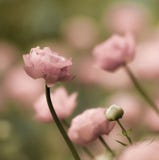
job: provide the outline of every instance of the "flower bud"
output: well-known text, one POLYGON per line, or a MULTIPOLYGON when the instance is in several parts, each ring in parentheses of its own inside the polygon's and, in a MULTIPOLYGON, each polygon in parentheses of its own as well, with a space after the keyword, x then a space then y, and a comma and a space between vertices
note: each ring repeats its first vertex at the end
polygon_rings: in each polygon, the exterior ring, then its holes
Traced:
POLYGON ((124 110, 119 106, 114 104, 112 105, 105 111, 105 115, 108 120, 110 121, 114 121, 119 119, 122 118, 122 117, 124 113, 124 110))

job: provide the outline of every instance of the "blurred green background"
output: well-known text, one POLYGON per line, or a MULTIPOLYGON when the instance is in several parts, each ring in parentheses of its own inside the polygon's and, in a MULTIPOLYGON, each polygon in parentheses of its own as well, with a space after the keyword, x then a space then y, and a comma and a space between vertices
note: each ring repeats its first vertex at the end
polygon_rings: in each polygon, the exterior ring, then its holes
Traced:
MULTIPOLYGON (((64 142, 54 124, 44 124, 37 121, 33 118, 34 112, 31 104, 25 104, 19 101, 17 97, 13 97, 9 95, 4 83, 5 79, 11 68, 22 64, 22 54, 29 52, 30 48, 39 45, 43 46, 50 45, 53 49, 54 45, 56 49, 69 56, 73 57, 74 67, 75 65, 74 72, 76 72, 76 64, 78 64, 80 59, 86 56, 91 56, 92 49, 95 44, 112 34, 112 33, 105 25, 103 21, 103 13, 111 6, 120 2, 124 3, 133 1, 111 0, 42 0, 44 1, 37 0, 0 0, 0 44, 9 44, 15 51, 13 64, 0 74, 0 83, 1 81, 0 90, 0 110, 1 108, 0 117, 0 160, 59 160, 66 159, 71 160, 72 157, 64 142), (71 23, 71 19, 77 19, 80 17, 84 17, 90 21, 94 24, 93 33, 95 27, 96 34, 93 42, 87 46, 83 45, 80 48, 76 43, 72 44, 68 37, 67 32, 71 32, 73 30, 67 30, 69 23, 71 23)), ((132 88, 108 89, 95 84, 91 85, 86 84, 77 79, 76 78, 73 82, 64 84, 70 93, 77 90, 79 93, 77 107, 72 117, 87 108, 103 105, 105 104, 106 100, 113 92, 121 90, 133 90, 132 88)), ((134 0, 133 2, 146 8, 150 14, 150 25, 154 26, 158 25, 159 13, 158 11, 159 7, 159 0, 134 0)), ((0 63, 3 63, 2 55, 6 53, 0 50, 0 56, 1 60, 0 63)), ((23 88, 23 84, 18 83, 15 87, 19 88, 23 88)), ((150 93, 154 90, 150 87, 150 93)))

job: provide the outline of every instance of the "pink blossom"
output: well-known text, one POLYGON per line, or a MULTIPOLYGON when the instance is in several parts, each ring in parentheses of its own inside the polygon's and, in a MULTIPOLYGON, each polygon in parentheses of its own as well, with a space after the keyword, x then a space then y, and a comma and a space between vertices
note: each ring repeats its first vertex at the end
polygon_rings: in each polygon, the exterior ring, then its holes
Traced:
POLYGON ((100 135, 107 134, 112 130, 115 124, 114 122, 109 122, 106 118, 104 114, 105 109, 103 108, 97 108, 93 109, 89 109, 85 111, 81 114, 76 117, 72 120, 71 126, 69 129, 68 134, 70 138, 73 142, 81 145, 85 145, 97 139, 100 135))
POLYGON ((98 32, 96 22, 92 19, 89 17, 84 17, 80 16, 78 17, 74 17, 66 21, 63 28, 64 28, 63 32, 66 39, 71 45, 72 46, 79 49, 85 49, 89 48, 95 43, 98 36, 98 32))
POLYGON ((16 47, 11 44, 2 41, 1 43, 0 41, 0 74, 5 73, 7 70, 8 72, 9 67, 10 69, 11 67, 15 62, 16 56, 17 51, 18 51, 16 47))
MULTIPOLYGON (((66 118, 71 115, 74 109, 75 109, 76 103, 77 93, 74 93, 70 95, 69 96, 65 88, 61 87, 60 87, 56 89, 51 95, 52 102, 55 110, 59 119, 63 119, 66 118)), ((46 99, 46 95, 42 94, 39 98, 34 104, 34 108, 36 113, 36 119, 43 122, 51 122, 53 120, 49 109, 47 103, 46 99)))
POLYGON ((98 66, 102 68, 104 70, 110 71, 114 71, 121 66, 130 61, 133 60, 135 53, 135 43, 132 34, 128 33, 123 37, 118 35, 115 35, 110 38, 104 42, 96 46, 93 53, 98 66))
POLYGON ((95 66, 93 61, 91 58, 93 57, 86 57, 86 56, 81 59, 79 64, 77 64, 77 68, 76 72, 78 72, 78 74, 77 78, 79 78, 79 81, 87 85, 97 85, 103 88, 109 89, 126 88, 130 87, 132 84, 129 77, 128 76, 123 68, 121 68, 118 70, 117 70, 115 74, 113 74, 110 72, 105 72, 105 71, 100 69, 99 67, 95 66), (120 78, 121 77, 123 78, 120 78))
POLYGON ((158 149, 159 151, 159 140, 153 140, 155 141, 149 140, 151 141, 146 140, 148 141, 141 142, 133 145, 126 149, 123 153, 117 160, 158 160, 159 154, 158 149))
POLYGON ((47 84, 51 84, 56 82, 57 81, 63 81, 72 79, 72 75, 70 73, 70 68, 72 64, 71 60, 70 59, 68 60, 61 56, 60 56, 55 52, 51 51, 48 47, 45 47, 42 49, 39 48, 41 47, 31 48, 30 54, 23 55, 24 62, 25 64, 24 68, 28 75, 35 79, 38 78, 43 78, 45 79, 47 84))
POLYGON ((35 81, 30 77, 26 74, 22 66, 17 66, 15 67, 14 67, 6 73, 6 75, 4 79, 3 83, 5 90, 6 94, 11 98, 13 98, 13 99, 23 103, 27 105, 27 106, 33 103, 38 96, 42 93, 43 88, 42 84, 42 80, 39 80, 35 81))
MULTIPOLYGON (((151 130, 155 132, 159 132, 159 118, 158 114, 151 109, 152 108, 147 108, 143 121, 145 126, 151 130)), ((157 105, 158 107, 159 105, 159 98, 156 103, 157 105)))
POLYGON ((137 47, 137 55, 135 59, 131 64, 132 68, 137 75, 142 79, 154 79, 159 78, 159 69, 158 71, 159 65, 159 60, 158 62, 159 56, 159 38, 153 38, 155 37, 151 38, 151 39, 144 42, 137 47))
POLYGON ((118 4, 114 5, 107 9, 103 17, 104 23, 105 23, 107 28, 114 32, 116 32, 123 33, 128 31, 131 32, 139 34, 139 33, 144 32, 148 25, 150 18, 148 11, 144 7, 134 3, 116 3, 118 4))

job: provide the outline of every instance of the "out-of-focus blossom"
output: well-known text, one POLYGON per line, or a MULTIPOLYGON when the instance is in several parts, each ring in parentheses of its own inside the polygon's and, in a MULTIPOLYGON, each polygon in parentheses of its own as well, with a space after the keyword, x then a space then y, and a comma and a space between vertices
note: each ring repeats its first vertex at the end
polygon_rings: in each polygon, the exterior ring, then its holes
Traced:
MULTIPOLYGON (((152 108, 147 108, 143 121, 145 126, 151 130, 157 132, 159 132, 159 118, 158 114, 151 109, 152 108)), ((159 100, 157 100, 156 104, 159 106, 159 100)))
POLYGON ((96 41, 98 36, 98 32, 96 24, 94 20, 88 17, 75 17, 71 19, 67 21, 66 21, 63 27, 64 28, 63 32, 66 39, 72 46, 77 48, 80 49, 86 49, 91 47, 96 41))
POLYGON ((133 60, 135 53, 135 42, 132 34, 128 33, 126 33, 125 36, 114 35, 104 42, 96 46, 93 52, 97 65, 104 70, 110 71, 114 71, 124 64, 133 60))
POLYGON ((135 60, 130 64, 132 67, 132 68, 139 78, 140 77, 142 79, 152 79, 159 78, 159 69, 158 71, 159 65, 159 60, 158 62, 159 56, 159 39, 155 38, 156 39, 152 39, 146 42, 145 42, 137 47, 137 52, 135 60))
POLYGON ((107 28, 108 28, 114 32, 124 33, 128 31, 130 32, 137 33, 144 32, 146 28, 144 27, 147 27, 149 22, 149 14, 145 7, 138 5, 140 4, 127 3, 128 4, 120 3, 122 4, 118 4, 111 7, 104 13, 103 20, 107 28))
POLYGON ((150 140, 149 142, 148 140, 146 141, 135 144, 132 146, 131 146, 124 151, 122 155, 117 158, 117 160, 136 160, 134 159, 139 160, 158 160, 159 154, 158 149, 159 151, 159 140, 153 140, 155 141, 150 140))
POLYGON ((94 85, 94 84, 105 88, 108 89, 126 88, 130 87, 132 83, 131 83, 130 79, 123 69, 122 68, 116 71, 115 74, 113 74, 110 72, 106 72, 102 70, 98 67, 95 66, 91 58, 92 57, 85 57, 79 62, 81 63, 77 64, 77 68, 76 73, 77 71, 78 75, 76 78, 78 78, 80 82, 89 85, 94 85))
POLYGON ((4 86, 6 94, 12 98, 21 102, 23 102, 27 104, 27 105, 32 103, 41 93, 43 89, 42 81, 40 80, 35 81, 26 74, 22 66, 18 66, 13 68, 6 74, 6 77, 4 79, 4 86))
POLYGON ((71 60, 69 59, 65 59, 64 57, 60 56, 55 52, 54 52, 49 49, 51 48, 45 47, 42 49, 39 48, 41 47, 31 48, 30 54, 23 55, 24 63, 25 64, 24 68, 28 75, 35 79, 38 78, 43 78, 45 79, 47 84, 52 84, 58 81, 64 81, 72 79, 72 75, 70 73, 70 68, 72 64, 71 60))
POLYGON ((113 104, 117 104, 121 106, 122 106, 122 107, 124 111, 124 115, 122 119, 122 121, 126 126, 133 127, 139 125, 140 119, 141 119, 141 115, 145 109, 143 108, 142 110, 142 104, 135 96, 131 95, 128 93, 118 93, 114 95, 107 101, 108 105, 113 104))
POLYGON ((7 71, 11 66, 14 62, 16 58, 15 59, 16 55, 17 49, 13 46, 8 43, 2 42, 0 42, 0 73, 3 73, 7 71))
POLYGON ((68 131, 68 134, 70 138, 73 142, 81 145, 85 145, 95 140, 100 136, 104 134, 109 134, 113 128, 115 124, 114 122, 109 122, 105 117, 104 113, 105 109, 103 108, 96 108, 94 109, 89 109, 85 111, 81 114, 76 117, 72 120, 71 126, 68 131))
MULTIPOLYGON (((51 95, 52 102, 57 115, 59 119, 63 119, 66 118, 71 115, 74 110, 76 106, 77 93, 73 93, 70 95, 69 96, 65 88, 61 87, 60 87, 56 89, 51 95)), ((53 120, 49 109, 47 103, 46 99, 46 95, 44 94, 40 96, 34 104, 34 108, 36 113, 35 117, 40 121, 45 122, 51 122, 53 120)))

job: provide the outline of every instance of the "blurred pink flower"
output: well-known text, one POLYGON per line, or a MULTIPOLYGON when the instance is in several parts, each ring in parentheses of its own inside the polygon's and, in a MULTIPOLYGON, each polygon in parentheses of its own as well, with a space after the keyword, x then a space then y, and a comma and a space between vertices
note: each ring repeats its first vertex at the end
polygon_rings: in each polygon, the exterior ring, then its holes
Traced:
POLYGON ((9 96, 15 100, 17 100, 24 103, 28 105, 28 104, 32 104, 32 103, 41 93, 43 89, 42 81, 40 80, 35 81, 26 74, 22 66, 16 66, 7 72, 6 76, 5 76, 3 84, 4 84, 4 88, 6 92, 8 95, 9 96))
POLYGON ((31 48, 30 54, 23 55, 24 63, 25 64, 24 68, 28 75, 35 79, 38 78, 43 78, 45 79, 47 84, 52 84, 56 82, 57 81, 64 81, 72 79, 72 75, 70 73, 70 68, 72 64, 71 60, 68 60, 61 56, 60 56, 55 52, 51 51, 48 47, 45 47, 42 49, 39 48, 41 47, 31 48))
POLYGON ((144 108, 142 110, 142 104, 135 96, 131 95, 129 94, 131 93, 120 93, 113 95, 107 102, 108 106, 112 104, 117 104, 123 108, 124 110, 124 114, 122 120, 123 123, 127 126, 133 128, 131 127, 136 127, 140 124, 141 120, 141 114, 143 114, 144 108))
POLYGON ((128 33, 125 33, 127 34, 123 37, 118 35, 115 35, 110 38, 104 42, 96 46, 93 52, 97 65, 103 69, 104 70, 110 71, 114 71, 121 66, 130 61, 133 60, 135 53, 135 42, 133 37, 132 34, 128 33))
MULTIPOLYGON (((71 115, 74 110, 76 106, 77 98, 77 93, 74 93, 70 95, 69 96, 65 88, 61 87, 60 87, 56 89, 51 95, 52 102, 56 112, 59 119, 63 119, 66 118, 71 115)), ((36 113, 36 119, 43 122, 51 122, 53 120, 49 109, 47 103, 46 99, 46 95, 44 94, 40 96, 34 104, 34 108, 36 113)))
POLYGON ((78 48, 79 49, 86 49, 91 47, 95 43, 98 36, 98 31, 97 26, 95 21, 89 17, 84 17, 80 16, 82 17, 74 17, 68 20, 64 23, 63 29, 64 35, 67 41, 68 42, 74 47, 78 48))
POLYGON ((113 128, 115 124, 114 122, 111 122, 107 120, 104 114, 105 108, 97 108, 93 109, 89 109, 85 111, 81 114, 76 117, 72 120, 71 126, 68 131, 68 134, 70 138, 73 142, 81 145, 85 145, 95 140, 101 135, 105 134, 109 134, 113 128))
MULTIPOLYGON (((157 132, 159 132, 159 118, 158 114, 151 109, 152 108, 147 108, 146 113, 145 113, 143 121, 145 126, 151 130, 157 132)), ((156 103, 157 105, 158 107, 159 105, 159 98, 156 103)))
POLYGON ((107 9, 105 13, 104 12, 103 20, 106 26, 107 27, 114 32, 124 33, 127 32, 139 33, 143 32, 143 29, 145 32, 145 29, 148 25, 150 16, 149 15, 148 11, 144 7, 134 3, 120 3, 122 4, 117 4, 107 9))
POLYGON ((5 73, 12 65, 15 61, 16 57, 17 50, 16 47, 8 43, 4 42, 0 42, 0 73, 5 73))
POLYGON ((147 141, 149 140, 135 144, 126 149, 119 158, 116 159, 118 160, 158 160, 159 154, 158 149, 159 151, 159 140, 154 139, 156 140, 152 141, 147 141))
POLYGON ((110 72, 106 72, 95 66, 93 61, 91 58, 93 57, 86 57, 86 56, 81 59, 79 64, 75 65, 77 66, 77 70, 76 71, 78 74, 79 75, 75 78, 78 78, 80 82, 85 84, 88 85, 97 85, 102 87, 103 88, 109 89, 126 88, 130 87, 132 83, 131 83, 130 79, 124 70, 121 68, 118 70, 117 70, 115 74, 113 74, 110 72), (121 77, 123 78, 120 78, 121 77))
POLYGON ((152 79, 159 78, 159 69, 158 71, 159 65, 159 60, 158 62, 159 56, 159 38, 154 38, 152 39, 147 41, 141 44, 137 47, 137 55, 134 61, 130 64, 135 73, 142 79, 152 79))

